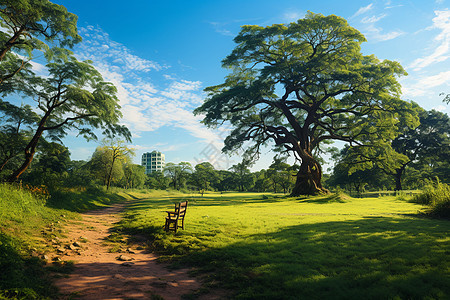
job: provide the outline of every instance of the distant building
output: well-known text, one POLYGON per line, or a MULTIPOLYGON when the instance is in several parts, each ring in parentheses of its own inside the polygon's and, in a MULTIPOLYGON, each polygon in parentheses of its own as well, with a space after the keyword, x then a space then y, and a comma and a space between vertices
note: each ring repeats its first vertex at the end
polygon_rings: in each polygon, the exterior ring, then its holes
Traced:
POLYGON ((147 152, 148 153, 143 153, 142 158, 142 164, 145 168, 145 173, 148 174, 158 171, 163 171, 163 169, 165 165, 165 155, 160 152, 156 151, 152 151, 151 153, 147 152))

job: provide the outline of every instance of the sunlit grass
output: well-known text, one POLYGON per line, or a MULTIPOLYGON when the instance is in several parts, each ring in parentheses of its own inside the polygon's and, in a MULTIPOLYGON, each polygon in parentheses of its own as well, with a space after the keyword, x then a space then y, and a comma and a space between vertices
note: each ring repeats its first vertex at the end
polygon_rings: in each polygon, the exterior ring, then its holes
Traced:
POLYGON ((195 194, 173 194, 164 191, 156 194, 130 193, 137 201, 131 206, 119 228, 125 232, 145 234, 151 241, 150 246, 162 254, 162 258, 196 267, 199 273, 208 274, 210 283, 220 283, 219 286, 229 288, 232 297, 246 299, 264 298, 295 299, 322 299, 326 298, 355 299, 427 298, 442 299, 448 297, 450 282, 449 268, 450 222, 419 217, 417 213, 423 206, 390 197, 357 199, 346 196, 332 196, 291 198, 282 196, 245 193, 210 193, 203 196, 195 194), (166 234, 162 230, 166 210, 172 209, 172 203, 189 199, 185 230, 175 234, 166 234))

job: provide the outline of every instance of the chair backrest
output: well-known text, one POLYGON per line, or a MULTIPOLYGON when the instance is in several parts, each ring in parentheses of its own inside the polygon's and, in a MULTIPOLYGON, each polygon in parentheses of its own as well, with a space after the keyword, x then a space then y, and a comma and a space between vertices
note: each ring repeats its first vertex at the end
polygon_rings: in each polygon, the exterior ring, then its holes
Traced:
POLYGON ((184 217, 185 216, 188 204, 188 201, 184 201, 179 203, 179 208, 178 206, 179 211, 178 213, 180 217, 184 217))

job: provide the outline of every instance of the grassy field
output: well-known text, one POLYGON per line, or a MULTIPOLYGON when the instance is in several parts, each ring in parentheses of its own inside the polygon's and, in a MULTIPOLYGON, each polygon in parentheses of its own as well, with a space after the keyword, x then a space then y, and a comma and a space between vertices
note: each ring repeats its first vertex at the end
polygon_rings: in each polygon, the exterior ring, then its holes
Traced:
POLYGON ((204 196, 180 194, 165 192, 154 192, 150 194, 130 192, 129 196, 135 200, 116 229, 124 233, 141 234, 149 238, 149 246, 160 253, 163 260, 170 260, 177 264, 185 264, 195 268, 197 275, 203 275, 211 287, 228 288, 231 297, 237 299, 450 299, 450 236, 450 221, 421 217, 418 213, 422 206, 391 197, 357 199, 338 195, 319 197, 289 198, 267 194, 243 193, 211 193, 204 196), (162 231, 166 210, 172 210, 174 201, 190 200, 186 221, 186 229, 176 234, 167 234, 162 231))

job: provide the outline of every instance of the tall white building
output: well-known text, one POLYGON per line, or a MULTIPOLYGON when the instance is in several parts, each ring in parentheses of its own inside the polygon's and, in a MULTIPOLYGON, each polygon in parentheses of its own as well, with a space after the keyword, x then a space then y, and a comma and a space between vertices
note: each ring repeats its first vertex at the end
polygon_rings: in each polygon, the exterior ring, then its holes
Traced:
POLYGON ((152 151, 151 153, 147 152, 148 153, 143 153, 142 158, 142 164, 145 168, 145 173, 148 174, 158 171, 163 171, 163 169, 165 165, 165 155, 160 152, 156 151, 152 151))

